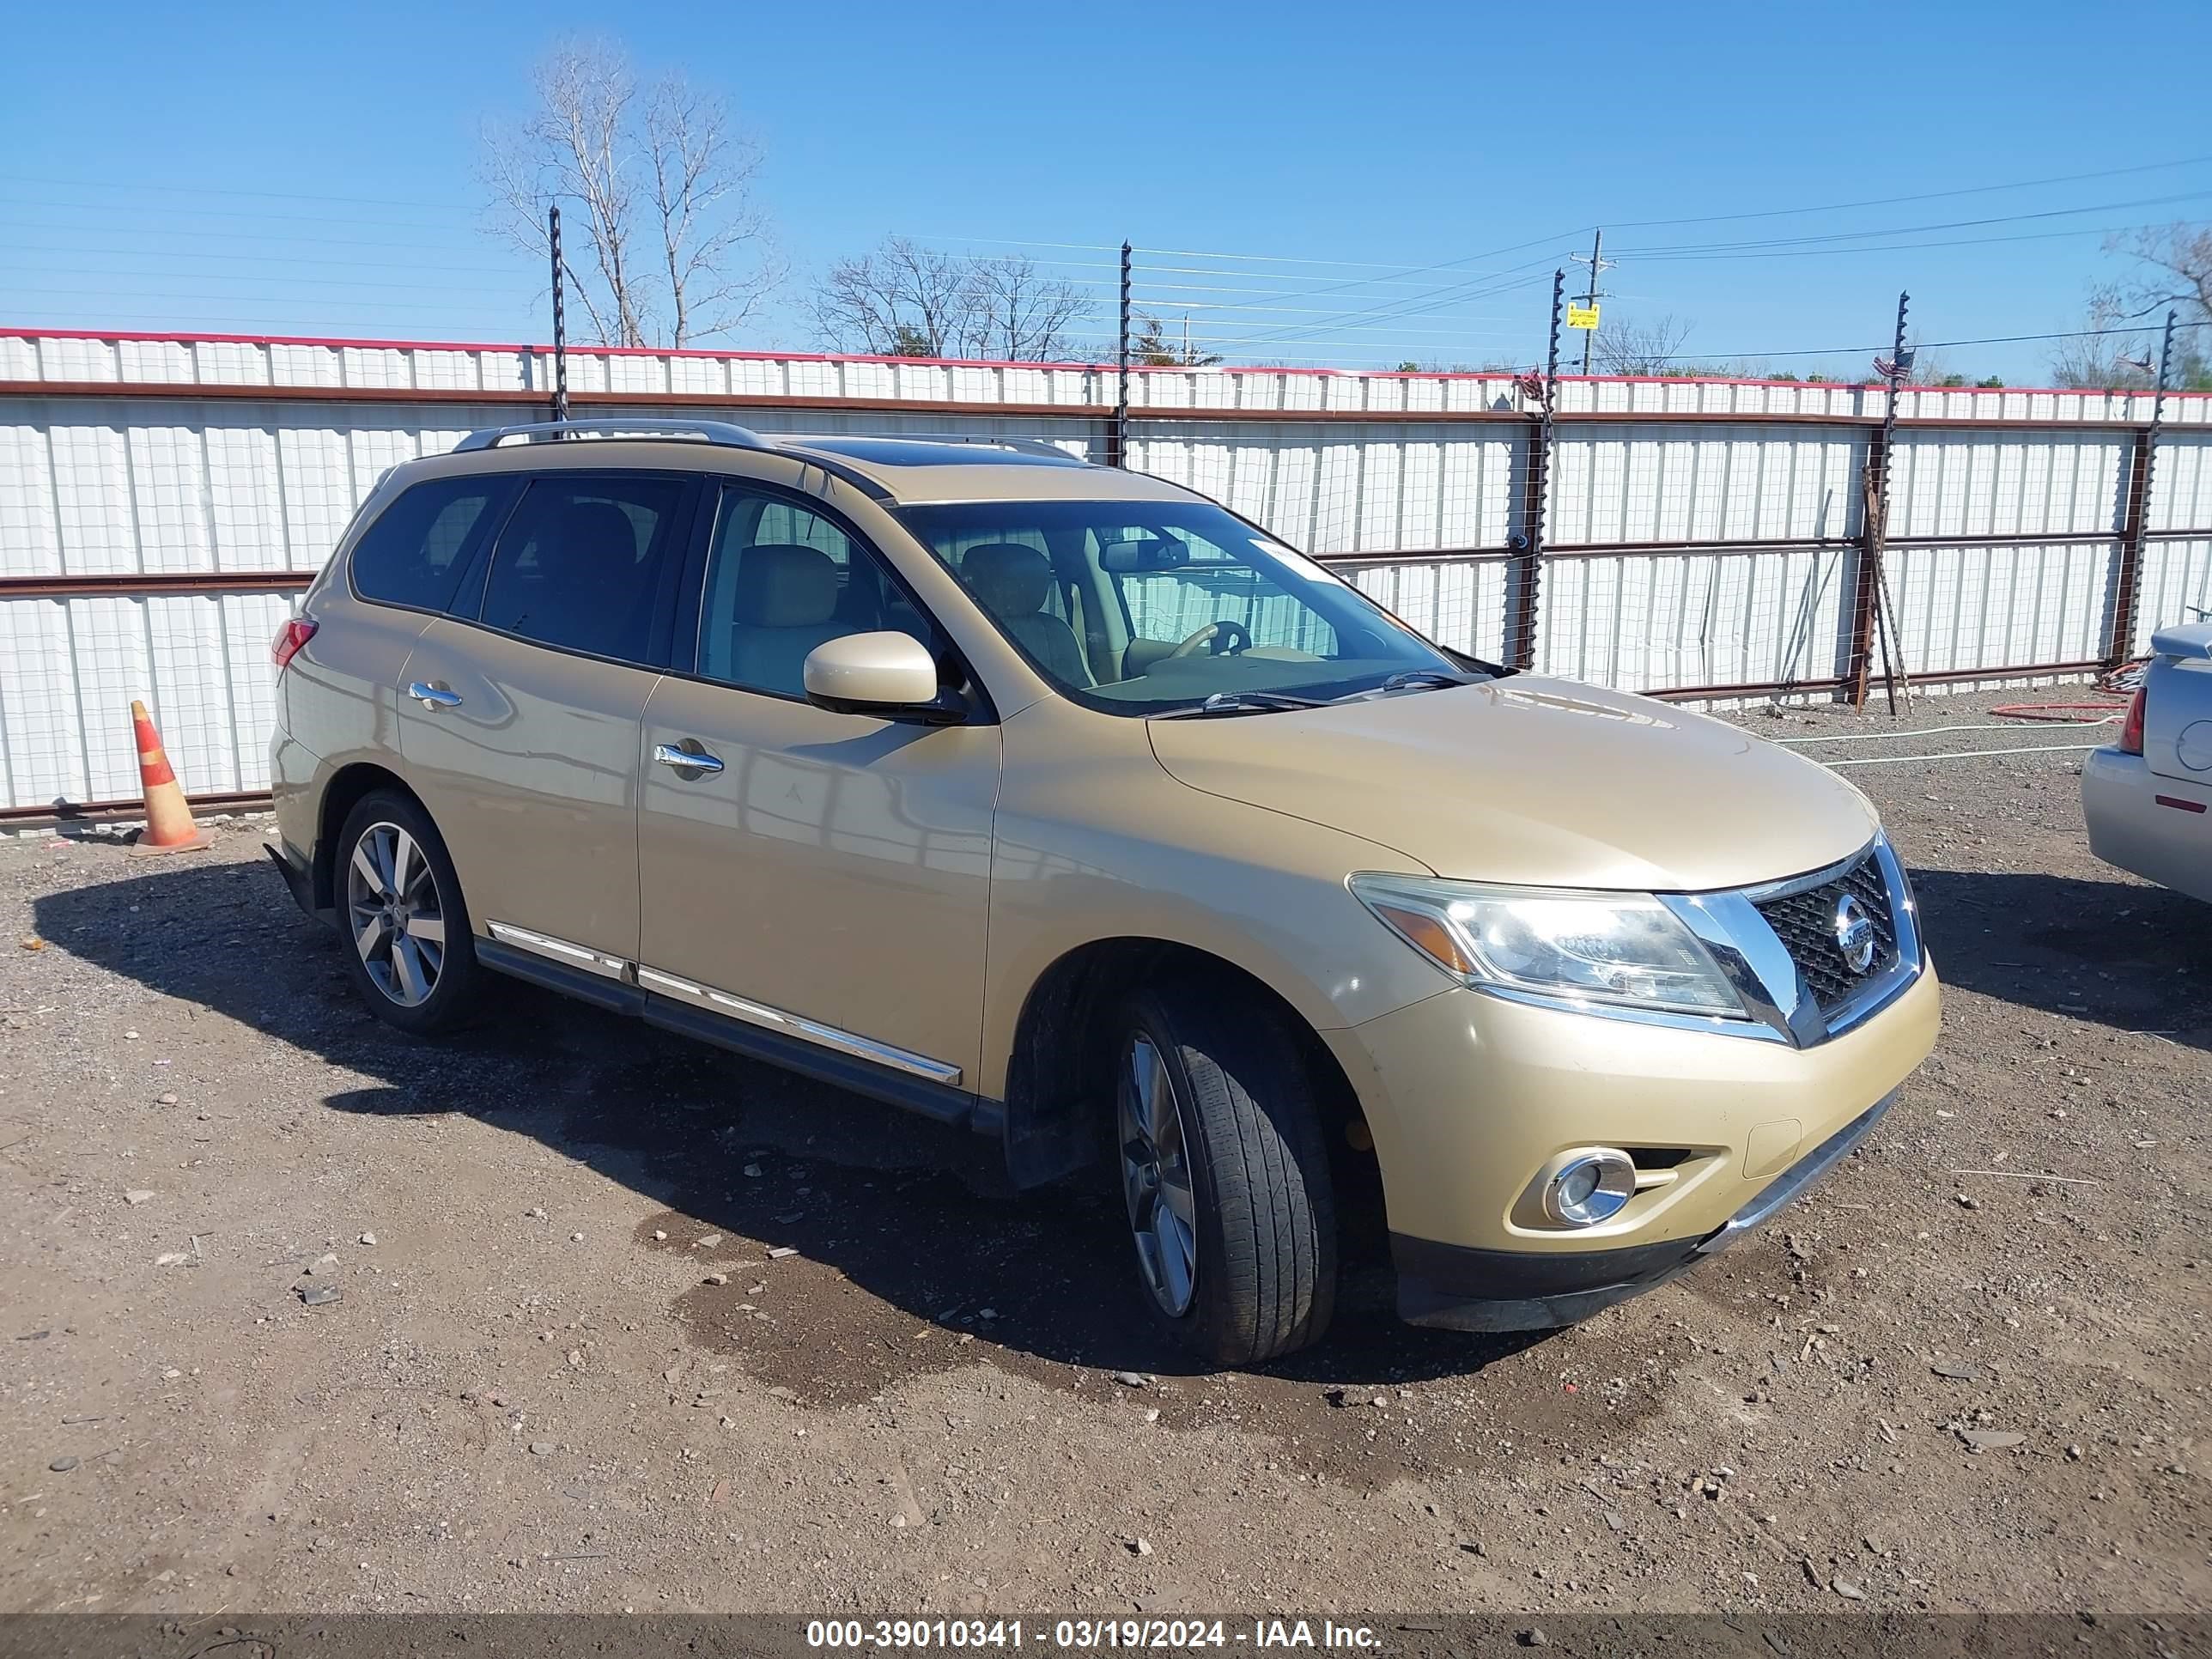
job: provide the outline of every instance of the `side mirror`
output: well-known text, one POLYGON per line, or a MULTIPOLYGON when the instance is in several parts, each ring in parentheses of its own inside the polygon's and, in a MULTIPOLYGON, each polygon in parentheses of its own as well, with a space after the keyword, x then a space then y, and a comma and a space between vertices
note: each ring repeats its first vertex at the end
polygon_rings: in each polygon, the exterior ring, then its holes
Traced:
POLYGON ((893 630, 843 635, 818 646, 806 657, 801 674, 809 702, 831 711, 872 715, 879 719, 942 724, 956 722, 966 717, 967 706, 960 696, 940 687, 936 663, 927 647, 908 633, 893 630))

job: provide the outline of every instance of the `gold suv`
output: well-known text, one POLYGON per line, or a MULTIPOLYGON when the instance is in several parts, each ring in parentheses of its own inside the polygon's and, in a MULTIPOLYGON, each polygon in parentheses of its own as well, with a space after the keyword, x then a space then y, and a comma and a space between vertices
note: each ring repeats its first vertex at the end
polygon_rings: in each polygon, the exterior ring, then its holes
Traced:
POLYGON ((301 905, 344 931, 349 967, 372 1008, 410 1033, 450 1025, 491 969, 992 1135, 1024 1185, 1103 1168, 1125 1195, 1138 1285, 1158 1321, 1219 1363, 1262 1361, 1319 1339, 1334 1302, 1340 1194, 1381 1189, 1405 1318, 1465 1330, 1548 1327, 1619 1301, 1724 1247, 1851 1150, 1933 1045, 1940 998, 1906 879, 1866 799, 1827 771, 1721 722, 1635 696, 1512 672, 1431 644, 1346 583, 1203 495, 1034 444, 759 436, 716 422, 507 428, 386 474, 276 641, 276 857, 301 905))

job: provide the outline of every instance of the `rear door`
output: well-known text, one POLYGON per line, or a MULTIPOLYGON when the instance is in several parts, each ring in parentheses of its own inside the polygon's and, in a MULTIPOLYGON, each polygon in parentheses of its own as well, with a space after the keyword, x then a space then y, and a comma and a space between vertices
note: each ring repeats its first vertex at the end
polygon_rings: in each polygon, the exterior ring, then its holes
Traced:
MULTIPOLYGON (((427 480, 412 485, 381 506, 342 563, 335 563, 315 585, 307 609, 321 626, 317 635, 276 679, 283 732, 306 752, 300 775, 362 759, 387 764, 394 750, 406 660, 432 618, 447 611, 468 571, 501 524, 520 483, 509 474, 483 474, 427 480)), ((311 829, 292 826, 312 840, 311 829)))
POLYGON ((619 977, 636 955, 638 738, 641 716, 660 676, 698 484, 683 475, 613 470, 545 472, 531 477, 487 558, 479 558, 448 615, 429 623, 408 660, 401 690, 401 748, 408 775, 447 838, 477 933, 605 977, 619 977))

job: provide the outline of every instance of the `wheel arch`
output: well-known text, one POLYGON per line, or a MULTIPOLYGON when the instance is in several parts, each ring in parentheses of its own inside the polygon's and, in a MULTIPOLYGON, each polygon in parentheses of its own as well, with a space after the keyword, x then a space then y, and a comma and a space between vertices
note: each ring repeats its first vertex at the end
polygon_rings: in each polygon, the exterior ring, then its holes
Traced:
POLYGON ((428 817, 428 810, 419 795, 392 771, 374 763, 356 762, 338 769, 324 787, 316 821, 316 835, 311 865, 314 901, 319 909, 334 909, 336 903, 337 839, 348 817, 362 799, 376 790, 387 789, 407 799, 428 817))
POLYGON ((1248 969, 1200 947, 1156 937, 1129 935, 1092 939, 1063 951, 1030 984, 1017 1019, 1007 1066, 1004 1136, 1009 1175, 1018 1187, 1035 1186, 1067 1175, 1087 1165, 1104 1151, 1113 1010, 1128 989, 1171 975, 1200 975, 1257 1000, 1292 1035, 1322 1104, 1325 1132, 1340 1144, 1340 1130, 1358 1114, 1356 1096, 1336 1058, 1304 1015, 1286 997, 1248 969))

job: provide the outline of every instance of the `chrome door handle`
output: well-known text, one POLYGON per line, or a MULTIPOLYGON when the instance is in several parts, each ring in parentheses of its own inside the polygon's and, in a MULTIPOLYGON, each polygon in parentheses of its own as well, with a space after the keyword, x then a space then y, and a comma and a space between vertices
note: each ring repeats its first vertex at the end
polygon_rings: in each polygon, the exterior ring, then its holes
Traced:
POLYGON ((704 774, 718 774, 725 769, 723 761, 702 750, 690 750, 662 743, 655 747, 653 757, 657 763, 675 768, 690 769, 704 774))
POLYGON ((433 708, 457 708, 462 702, 461 696, 452 690, 422 682, 412 682, 407 687, 408 696, 433 708))

